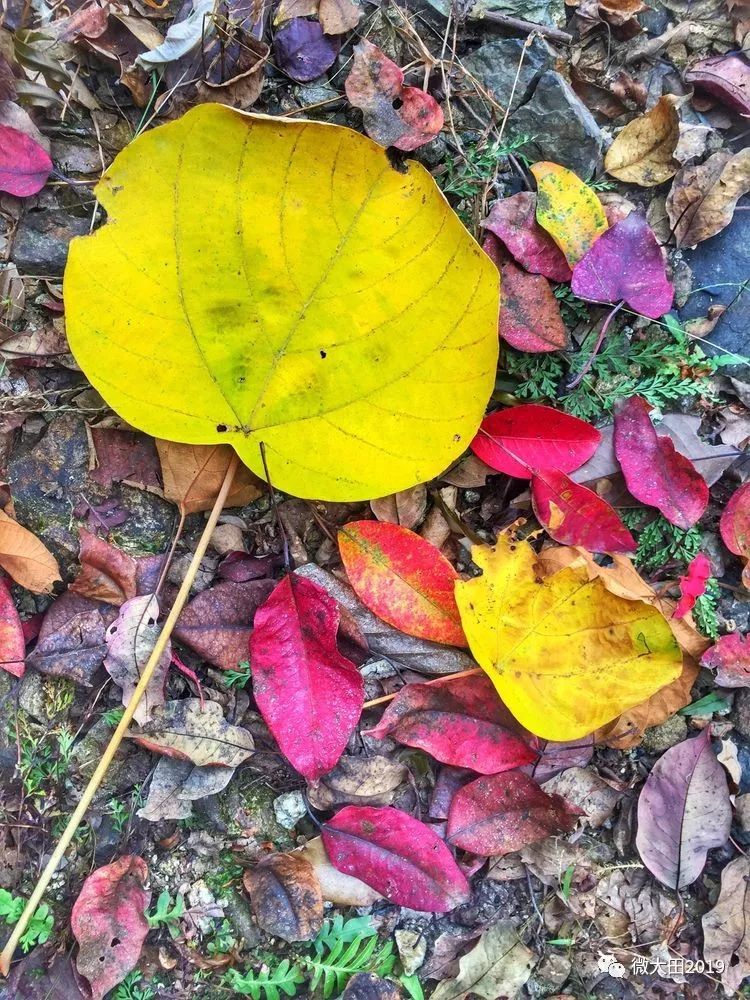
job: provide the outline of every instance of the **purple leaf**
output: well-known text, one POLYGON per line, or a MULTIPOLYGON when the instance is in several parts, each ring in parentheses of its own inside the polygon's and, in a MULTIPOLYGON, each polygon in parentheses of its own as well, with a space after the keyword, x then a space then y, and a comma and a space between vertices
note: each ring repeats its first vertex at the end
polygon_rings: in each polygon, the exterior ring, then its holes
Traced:
POLYGON ((746 115, 750 114, 750 65, 743 53, 732 53, 725 55, 717 56, 702 60, 695 64, 684 76, 686 82, 695 84, 699 88, 718 98, 738 113, 746 115))
POLYGON ((615 303, 623 300, 635 311, 657 320, 672 307, 674 290, 666 275, 665 265, 660 246, 644 217, 633 211, 626 218, 617 223, 599 237, 591 248, 574 267, 571 286, 574 293, 582 298, 601 303, 615 303))
POLYGON ((697 737, 687 740, 667 750, 654 766, 641 792, 638 804, 638 827, 636 846, 643 862, 656 878, 668 887, 680 890, 693 883, 703 871, 708 850, 725 845, 730 833, 732 812, 725 774, 711 747, 710 726, 697 737))
POLYGON ((340 42, 338 38, 324 35, 320 22, 307 20, 303 18, 293 18, 284 24, 274 36, 274 53, 278 68, 296 82, 308 82, 318 77, 331 67, 339 52, 340 42))

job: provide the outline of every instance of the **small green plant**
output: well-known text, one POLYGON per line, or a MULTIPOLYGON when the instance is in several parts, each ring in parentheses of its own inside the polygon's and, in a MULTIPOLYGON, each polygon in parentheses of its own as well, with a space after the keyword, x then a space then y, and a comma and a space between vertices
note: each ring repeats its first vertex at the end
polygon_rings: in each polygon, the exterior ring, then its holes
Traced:
POLYGON ((241 661, 238 665, 238 669, 226 671, 223 677, 226 687, 230 688, 234 687, 239 688, 244 688, 251 678, 251 673, 250 666, 248 661, 241 661))
POLYGON ((219 862, 213 869, 206 874, 205 879, 208 885, 215 894, 220 896, 231 886, 237 883, 241 880, 244 870, 242 866, 238 864, 234 855, 230 852, 224 852, 220 857, 219 862))
POLYGON ((523 147, 532 142, 534 137, 526 134, 520 134, 504 141, 465 143, 463 153, 447 156, 444 165, 444 172, 437 177, 438 184, 446 195, 452 195, 461 199, 470 198, 477 194, 495 174, 499 160, 513 153, 527 168, 531 163, 522 151, 523 147))
POLYGON ((264 967, 257 973, 250 970, 241 974, 236 968, 228 971, 222 981, 238 994, 251 997, 255 1000, 280 1000, 280 994, 290 997, 296 997, 297 986, 305 982, 305 977, 298 966, 291 963, 289 959, 283 959, 274 970, 264 967))
POLYGON ((30 798, 50 800, 45 805, 51 804, 57 800, 57 787, 61 785, 69 771, 75 739, 75 735, 65 724, 49 729, 38 725, 23 710, 19 710, 16 717, 20 751, 18 768, 25 795, 30 798))
POLYGON ((111 1000, 154 1000, 157 996, 156 990, 142 981, 140 973, 135 969, 121 982, 111 995, 111 1000))
POLYGON ((115 797, 109 804, 107 811, 112 818, 112 824, 116 833, 121 833, 124 829, 130 817, 130 811, 127 805, 115 797))
MULTIPOLYGON (((19 941, 22 949, 25 954, 38 944, 44 944, 50 937, 53 927, 54 920, 47 904, 41 904, 34 913, 25 932, 19 941)), ((25 906, 25 900, 12 894, 4 889, 0 889, 0 918, 4 918, 6 924, 11 926, 17 923, 20 918, 25 906)))
POLYGON ((102 718, 108 725, 114 728, 118 725, 124 713, 124 708, 114 708, 103 713, 102 718))
POLYGON ((224 919, 214 930, 212 935, 206 946, 209 955, 214 956, 226 954, 238 946, 238 942, 234 935, 232 925, 228 920, 224 919))
POLYGON ((159 895, 153 912, 147 915, 148 922, 150 928, 166 927, 171 937, 175 938, 179 936, 180 930, 179 921, 185 911, 184 901, 181 894, 177 894, 173 904, 169 892, 166 888, 159 895))

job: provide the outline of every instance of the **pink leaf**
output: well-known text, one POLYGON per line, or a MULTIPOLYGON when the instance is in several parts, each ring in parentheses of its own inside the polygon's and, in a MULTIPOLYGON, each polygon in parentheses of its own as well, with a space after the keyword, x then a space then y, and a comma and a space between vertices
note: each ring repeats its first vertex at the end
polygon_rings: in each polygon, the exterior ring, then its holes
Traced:
POLYGON ((668 521, 677 526, 686 529, 695 524, 703 514, 708 503, 709 491, 706 482, 689 459, 677 451, 671 438, 657 435, 648 415, 652 407, 642 397, 634 396, 616 405, 614 422, 614 443, 615 453, 624 475, 627 487, 632 495, 643 503, 657 508, 668 521))
POLYGON ((537 755, 525 742, 507 728, 514 721, 498 696, 489 678, 481 674, 452 681, 449 677, 438 683, 408 684, 401 689, 385 711, 378 725, 366 734, 381 740, 387 736, 401 743, 424 750, 443 763, 471 769, 479 773, 488 774, 515 768, 534 761, 537 755))
POLYGON ((482 226, 499 238, 515 259, 526 271, 543 276, 555 282, 565 282, 570 280, 572 273, 563 253, 536 220, 536 193, 522 192, 494 203, 482 226))
POLYGON ((575 826, 579 812, 559 796, 546 794, 532 778, 520 771, 509 771, 504 773, 481 777, 460 789, 453 798, 448 818, 447 837, 449 843, 478 855, 487 856, 504 855, 553 835, 571 831, 575 826))
POLYGON ((716 643, 704 653, 700 661, 702 666, 716 670, 716 682, 718 686, 731 688, 740 687, 750 687, 750 641, 747 636, 739 633, 733 633, 720 637, 716 643))
POLYGON ((654 766, 641 792, 638 803, 638 825, 636 847, 645 865, 660 882, 673 889, 683 889, 695 881, 703 869, 709 849, 723 846, 729 837, 732 813, 725 773, 711 747, 710 726, 697 737, 687 740, 667 750, 654 766))
POLYGON ((531 479, 533 470, 557 469, 565 472, 571 472, 583 465, 594 453, 601 438, 600 431, 579 419, 549 407, 536 404, 524 404, 489 414, 483 420, 479 431, 471 445, 472 451, 485 463, 500 472, 519 478, 531 479))
POLYGON ((466 901, 471 896, 468 883, 445 844, 430 827, 394 807, 372 807, 346 806, 322 827, 323 842, 332 865, 338 870, 359 879, 385 896, 390 902, 421 911, 443 913, 466 901))
POLYGON ((92 992, 92 1000, 100 1000, 135 968, 149 927, 145 912, 150 900, 150 893, 143 888, 149 873, 146 863, 138 856, 125 856, 97 870, 86 879, 71 914, 71 929, 79 945, 77 969, 89 982, 92 992))
POLYGON ((47 152, 35 141, 23 132, 9 126, 0 124, 0 191, 4 191, 17 197, 29 197, 39 192, 44 186, 53 168, 53 164, 47 152))
POLYGON ((4 581, 0 579, 0 668, 19 678, 23 676, 25 668, 25 643, 23 629, 20 618, 9 590, 4 581))
POLYGON ((309 780, 316 780, 333 768, 341 756, 360 716, 364 699, 364 683, 354 664, 340 653, 335 643, 341 615, 337 603, 318 584, 290 573, 274 590, 256 614, 254 629, 249 643, 254 695, 262 715, 283 753, 294 767, 309 780))
POLYGON ((635 552, 636 542, 612 506, 593 491, 575 482, 562 472, 554 470, 534 473, 531 484, 533 509, 537 518, 551 537, 562 544, 582 546, 592 552, 622 553, 635 552))
POLYGON ((700 553, 690 562, 686 574, 680 578, 679 583, 681 596, 671 616, 676 619, 683 619, 693 608, 698 598, 705 592, 707 582, 711 575, 712 571, 710 562, 704 554, 700 553))
POLYGON ((750 115, 750 66, 743 53, 733 53, 702 60, 693 65, 684 75, 685 82, 694 84, 699 88, 717 97, 724 103, 742 115, 750 115))
POLYGON ((571 287, 575 294, 592 302, 615 303, 623 300, 635 311, 657 320, 672 307, 674 289, 667 279, 664 260, 660 246, 644 217, 634 211, 601 235, 574 268, 571 287))
POLYGON ((746 483, 734 492, 721 515, 720 524, 720 533, 726 547, 734 554, 747 558, 750 553, 750 483, 746 483))

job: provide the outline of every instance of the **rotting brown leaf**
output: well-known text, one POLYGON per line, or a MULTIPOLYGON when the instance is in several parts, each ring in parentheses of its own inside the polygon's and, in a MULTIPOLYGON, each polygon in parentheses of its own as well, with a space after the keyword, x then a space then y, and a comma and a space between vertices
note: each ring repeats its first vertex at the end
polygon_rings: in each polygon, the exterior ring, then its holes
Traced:
POLYGON ((378 754, 367 757, 343 756, 335 768, 309 787, 308 797, 311 804, 315 809, 326 810, 342 804, 369 805, 383 806, 391 804, 400 785, 407 776, 407 769, 402 763, 378 754))
POLYGON ((90 687, 96 672, 102 665, 107 650, 106 641, 106 630, 117 613, 111 606, 89 600, 71 592, 65 592, 51 605, 44 618, 35 647, 26 660, 28 666, 48 675, 66 677, 83 686, 90 687))
POLYGON ((691 247, 721 232, 731 222, 738 199, 750 190, 750 148, 746 147, 734 155, 728 150, 722 150, 714 154, 701 165, 683 167, 675 178, 666 202, 666 209, 678 247, 685 246, 691 247))
POLYGON ((262 860, 255 868, 246 872, 243 878, 243 884, 250 897, 253 910, 261 928, 270 934, 288 942, 309 941, 316 937, 321 928, 323 919, 323 899, 320 882, 310 861, 299 854, 278 854, 262 860))
POLYGON ((138 816, 151 822, 186 819, 191 815, 193 801, 221 792, 230 781, 235 772, 235 768, 214 765, 203 767, 195 766, 191 762, 164 756, 160 759, 150 781, 147 800, 142 808, 138 810, 138 816))
MULTIPOLYGON (((233 453, 229 445, 189 445, 157 439, 156 444, 162 471, 165 498, 178 505, 181 513, 188 514, 210 510, 217 496, 233 453)), ((237 470, 225 507, 242 506, 260 497, 263 493, 258 480, 243 464, 237 470)))
POLYGON ((226 723, 220 704, 208 700, 202 708, 200 699, 189 698, 183 700, 169 701, 153 710, 151 719, 138 729, 131 730, 127 736, 146 748, 182 760, 189 760, 198 766, 213 765, 235 767, 252 755, 254 744, 251 734, 243 728, 226 723))
POLYGON ((715 906, 703 916, 704 959, 708 962, 724 961, 724 971, 721 976, 722 982, 728 994, 732 994, 739 989, 744 978, 750 974, 750 935, 747 930, 750 925, 750 859, 742 856, 733 860, 724 868, 721 878, 721 889, 715 906))
POLYGON ((513 924, 508 921, 499 921, 487 930, 473 949, 460 959, 458 977, 440 983, 432 995, 432 1000, 462 1000, 470 994, 475 994, 487 1000, 496 1000, 500 997, 515 997, 519 995, 523 986, 528 980, 535 963, 534 953, 521 941, 513 924))
POLYGON ((104 602, 118 607, 136 596, 136 583, 137 563, 131 556, 83 528, 79 532, 80 545, 79 558, 81 565, 79 572, 69 589, 75 593, 93 600, 104 602))
POLYGON ((657 186, 675 175, 679 166, 673 155, 679 139, 679 116, 677 110, 678 99, 670 94, 661 97, 651 110, 633 120, 619 132, 605 157, 605 170, 611 175, 622 181, 645 187, 657 186))
POLYGON ((427 490, 425 484, 420 484, 409 489, 382 498, 370 500, 370 507, 378 520, 392 522, 413 530, 423 520, 427 507, 427 490))

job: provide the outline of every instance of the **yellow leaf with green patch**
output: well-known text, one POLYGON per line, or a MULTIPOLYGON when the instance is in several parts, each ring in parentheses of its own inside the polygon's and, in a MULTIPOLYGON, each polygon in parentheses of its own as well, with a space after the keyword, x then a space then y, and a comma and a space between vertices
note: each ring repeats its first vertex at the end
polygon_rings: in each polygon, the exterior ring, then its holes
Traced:
POLYGON ((599 236, 607 230, 608 224, 601 204, 595 192, 574 173, 558 164, 546 161, 533 164, 531 170, 537 182, 537 198, 536 219, 549 234, 563 253, 571 267, 581 259, 599 236))
POLYGON ((465 633, 475 659, 488 674, 504 703, 523 726, 542 738, 559 741, 573 740, 588 734, 649 697, 676 678, 682 670, 682 655, 666 620, 654 607, 639 601, 630 601, 609 592, 600 578, 590 579, 585 567, 569 567, 540 580, 535 573, 536 553, 526 541, 516 542, 502 535, 494 547, 476 546, 471 555, 482 572, 480 577, 456 583, 456 597, 465 633))
POLYGON ((91 382, 122 417, 155 437, 191 444, 230 443, 253 472, 263 476, 262 442, 274 485, 298 496, 335 500, 367 499, 393 493, 436 476, 464 451, 477 429, 493 386, 497 354, 498 281, 496 270, 448 206, 428 172, 416 162, 396 170, 379 145, 341 126, 254 117, 209 103, 137 139, 117 156, 95 191, 109 218, 99 232, 73 242, 65 277, 67 331, 73 352, 91 382))

